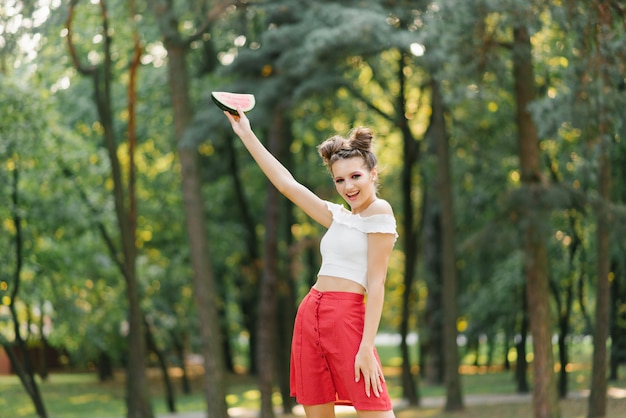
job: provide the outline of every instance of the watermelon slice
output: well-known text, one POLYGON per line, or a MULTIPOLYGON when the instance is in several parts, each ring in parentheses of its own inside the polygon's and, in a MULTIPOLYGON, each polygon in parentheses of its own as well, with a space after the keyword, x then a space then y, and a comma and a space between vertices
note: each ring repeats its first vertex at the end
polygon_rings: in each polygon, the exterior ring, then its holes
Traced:
POLYGON ((239 107, 244 112, 248 112, 254 108, 255 104, 255 97, 251 94, 241 94, 226 92, 212 92, 211 95, 212 99, 219 108, 234 115, 238 115, 237 108, 239 107))

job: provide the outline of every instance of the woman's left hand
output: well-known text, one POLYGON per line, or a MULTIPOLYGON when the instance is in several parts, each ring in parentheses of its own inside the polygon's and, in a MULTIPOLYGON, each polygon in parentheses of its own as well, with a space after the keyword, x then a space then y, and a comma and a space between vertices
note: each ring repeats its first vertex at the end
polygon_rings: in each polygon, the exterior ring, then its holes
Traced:
POLYGON ((355 374, 355 381, 359 382, 362 374, 364 381, 366 394, 369 398, 372 392, 377 397, 379 397, 383 390, 383 386, 384 378, 381 367, 376 358, 373 348, 367 348, 361 347, 358 352, 355 358, 354 368, 355 374))

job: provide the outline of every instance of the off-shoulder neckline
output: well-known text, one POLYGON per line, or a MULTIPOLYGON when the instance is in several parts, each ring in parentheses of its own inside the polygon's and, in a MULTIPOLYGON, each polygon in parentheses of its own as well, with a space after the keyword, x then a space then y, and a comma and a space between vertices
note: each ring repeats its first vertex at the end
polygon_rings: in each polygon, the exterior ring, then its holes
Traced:
POLYGON ((371 218, 384 217, 390 217, 395 219, 393 215, 385 213, 374 214, 366 216, 363 216, 359 213, 353 213, 349 210, 342 204, 336 203, 329 201, 326 202, 329 203, 333 205, 336 205, 342 212, 343 213, 347 215, 357 217, 364 220, 371 218))

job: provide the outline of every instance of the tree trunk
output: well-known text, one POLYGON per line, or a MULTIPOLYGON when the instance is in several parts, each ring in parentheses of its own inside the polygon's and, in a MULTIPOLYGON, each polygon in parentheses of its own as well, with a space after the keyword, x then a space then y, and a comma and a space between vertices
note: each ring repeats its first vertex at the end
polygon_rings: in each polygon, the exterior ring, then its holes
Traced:
MULTIPOLYGON (((296 404, 290 393, 290 356, 295 316, 297 311, 295 286, 297 274, 289 260, 296 259, 294 240, 291 226, 297 223, 294 214, 294 205, 286 199, 281 199, 284 203, 284 213, 282 229, 287 253, 281 256, 281 260, 286 260, 280 267, 281 274, 278 279, 277 293, 278 301, 277 305, 278 311, 277 323, 278 327, 277 338, 278 343, 277 356, 277 371, 283 407, 283 414, 290 415, 296 404)), ((289 152, 293 139, 289 126, 291 121, 284 117, 283 124, 283 140, 281 146, 281 153, 277 156, 289 170, 293 170, 293 154, 289 152)))
POLYGON ((611 288, 610 325, 611 347, 609 366, 609 381, 617 381, 619 377, 618 372, 620 364, 626 362, 626 323, 626 313, 622 307, 626 305, 626 284, 625 267, 626 261, 622 258, 620 262, 615 261, 612 270, 616 274, 612 283, 611 288))
MULTIPOLYGON (((423 366, 422 376, 428 383, 436 385, 445 384, 445 365, 443 295, 443 252, 442 231, 443 223, 442 218, 441 197, 438 189, 441 185, 439 180, 438 166, 433 165, 431 170, 423 170, 424 187, 423 210, 423 244, 425 279, 428 290, 426 300, 423 322, 420 335, 421 357, 420 361, 423 366)), ((431 115, 428 130, 425 136, 427 143, 426 153, 429 159, 437 160, 438 142, 441 138, 443 126, 438 126, 440 115, 435 115, 435 101, 433 88, 431 80, 431 115)), ((432 77, 436 72, 436 68, 431 68, 432 77)))
POLYGON ((484 336, 484 345, 486 345, 486 357, 485 361, 483 365, 490 369, 493 364, 493 361, 495 349, 495 335, 493 331, 487 330, 484 336))
MULTIPOLYGON (((281 195, 271 183, 267 182, 267 190, 265 210, 265 228, 263 273, 259 297, 258 335, 257 360, 259 375, 259 387, 261 394, 261 403, 260 418, 274 418, 272 399, 274 384, 275 367, 276 321, 276 305, 277 301, 276 292, 278 277, 278 231, 280 222, 279 213, 281 195)), ((275 155, 279 155, 281 142, 283 138, 283 113, 278 107, 274 113, 268 137, 268 150, 275 155)))
POLYGON ((505 326, 504 332, 503 349, 503 357, 502 366, 505 371, 509 371, 511 367, 509 356, 510 347, 511 333, 511 329, 509 326, 505 326))
POLYGON ((239 305, 242 313, 243 323, 249 334, 249 374, 257 375, 258 370, 256 360, 257 336, 257 309, 259 289, 261 278, 261 263, 259 249, 259 241, 256 223, 245 195, 240 176, 241 171, 239 168, 233 140, 228 139, 226 145, 228 154, 229 169, 233 182, 233 189, 246 234, 245 242, 247 254, 241 274, 240 293, 239 305))
MULTIPOLYGON (((610 144, 612 140, 610 116, 604 100, 599 100, 600 106, 597 110, 598 126, 598 137, 596 142, 598 159, 598 193, 601 201, 598 205, 596 212, 597 219, 596 232, 596 263, 597 263, 595 320, 593 338, 594 345, 588 418, 605 418, 607 410, 607 345, 609 316, 610 274, 610 257, 611 251, 610 244, 611 218, 608 207, 610 203, 611 177, 611 165, 609 156, 610 144)), ((614 41, 610 29, 612 22, 610 0, 599 0, 596 5, 598 14, 597 35, 597 58, 594 62, 596 66, 595 71, 602 88, 600 94, 604 94, 605 90, 611 88, 612 80, 607 71, 609 65, 608 58, 604 52, 605 46, 614 41)))
MULTIPOLYGON (((572 309, 574 298, 575 277, 577 276, 576 255, 582 243, 578 233, 578 227, 576 219, 576 214, 573 210, 566 215, 569 226, 569 234, 572 238, 572 242, 568 247, 568 268, 566 273, 565 288, 565 296, 563 301, 561 301, 561 291, 558 284, 551 280, 551 289, 557 304, 559 361, 560 365, 558 385, 559 397, 565 399, 568 393, 568 378, 567 367, 569 363, 569 357, 567 341, 569 334, 572 309)), ((557 172, 551 168, 552 178, 555 182, 559 182, 560 180, 557 172)))
MULTIPOLYGON (((419 234, 415 219, 414 203, 412 198, 413 188, 413 180, 416 164, 419 159, 419 148, 412 134, 406 118, 402 116, 397 120, 402 133, 403 143, 403 161, 401 178, 403 226, 403 246, 405 254, 404 263, 404 292, 402 300, 402 315, 400 327, 402 363, 402 384, 403 396, 410 405, 418 405, 420 401, 418 377, 413 375, 411 368, 411 363, 407 341, 409 326, 409 318, 411 309, 413 284, 417 269, 418 240, 419 234)), ((398 63, 398 78, 400 85, 400 91, 397 97, 397 110, 403 116, 406 107, 405 98, 406 91, 405 87, 406 77, 404 70, 407 53, 403 53, 398 63)))
POLYGON ((113 373, 113 369, 111 357, 109 355, 106 351, 101 350, 98 354, 98 358, 96 362, 96 366, 97 370, 98 378, 100 382, 104 382, 112 379, 114 375, 113 373))
POLYGON ((26 343, 22 337, 20 322, 15 306, 19 294, 21 275, 23 263, 23 248, 22 223, 19 194, 19 161, 12 171, 11 196, 11 201, 13 221, 13 225, 15 229, 15 268, 13 274, 13 281, 8 306, 13 324, 13 328, 17 348, 20 352, 22 357, 22 363, 20 363, 16 356, 12 346, 3 342, 3 346, 9 358, 12 368, 18 376, 24 388, 32 401, 39 418, 47 418, 47 413, 40 390, 35 379, 34 370, 27 348, 26 343))
POLYGON ((175 352, 178 359, 179 365, 182 371, 181 381, 182 389, 183 394, 191 394, 191 387, 187 370, 185 359, 185 352, 182 334, 171 330, 170 335, 175 352))
MULTIPOLYGON (((610 279, 610 220, 606 207, 600 207, 597 216, 596 241, 597 283, 596 287, 595 322, 593 336, 593 342, 594 346, 591 381, 591 391, 589 399, 589 418, 598 418, 606 416, 607 402, 607 376, 606 372, 607 360, 607 348, 609 309, 610 279)), ((610 183, 610 170, 608 154, 605 145, 601 145, 599 167, 598 188, 601 198, 608 202, 610 183)), ((599 142, 605 142, 601 138, 599 142)))
POLYGON ((581 254, 581 260, 580 264, 582 265, 579 276, 578 277, 576 289, 577 291, 577 300, 579 309, 584 321, 585 327, 583 330, 583 334, 588 334, 593 332, 593 328, 592 321, 591 317, 587 309, 586 282, 588 277, 588 273, 585 268, 586 262, 586 252, 583 250, 581 254))
MULTIPOLYGON (((136 256, 134 220, 135 213, 128 209, 120 162, 117 155, 118 149, 114 131, 111 99, 110 94, 111 77, 110 68, 110 52, 105 55, 105 62, 103 75, 94 77, 96 102, 99 116, 104 132, 104 140, 110 161, 116 217, 121 238, 123 275, 126 285, 126 293, 128 305, 128 312, 127 316, 129 325, 128 342, 129 348, 127 370, 127 417, 132 418, 146 418, 154 416, 150 404, 145 371, 145 346, 143 320, 143 315, 140 305, 141 298, 136 273, 136 256)), ((128 202, 134 202, 134 196, 129 191, 128 202)), ((134 168, 131 164, 129 172, 132 179, 134 168)))
MULTIPOLYGON (((626 243, 622 242, 620 248, 620 256, 613 255, 618 259, 613 259, 614 267, 611 269, 614 273, 614 279, 611 286, 611 312, 610 327, 611 349, 609 364, 609 381, 616 381, 619 379, 618 372, 620 364, 626 363, 626 310, 622 308, 626 305, 626 243)), ((623 186, 626 179, 626 153, 622 152, 620 156, 615 159, 612 165, 618 172, 615 176, 616 179, 621 179, 621 187, 615 186, 616 191, 619 190, 616 199, 622 204, 626 203, 626 187, 623 186)))
POLYGON ((547 246, 542 227, 543 214, 539 212, 536 203, 542 187, 541 165, 538 138, 536 127, 529 112, 528 107, 534 97, 534 75, 529 31, 522 23, 513 28, 514 39, 513 50, 513 71, 516 101, 516 120, 518 131, 520 165, 522 185, 529 197, 521 215, 524 256, 524 268, 527 284, 527 294, 529 310, 530 328, 533 339, 533 350, 534 354, 533 369, 534 382, 533 389, 533 409, 535 418, 558 418, 560 414, 553 369, 553 357, 551 340, 552 322, 550 308, 547 257, 547 246))
POLYGON ((412 175, 413 169, 406 166, 407 162, 405 157, 405 163, 403 167, 403 186, 404 214, 403 223, 404 228, 403 247, 407 256, 405 258, 404 291, 402 298, 402 310, 400 328, 401 343, 400 347, 402 358, 402 365, 401 372, 403 396, 410 405, 416 406, 420 404, 419 383, 419 375, 414 375, 412 371, 411 357, 407 340, 409 332, 409 326, 411 307, 416 302, 412 296, 414 277, 417 270, 417 253, 418 249, 415 237, 413 215, 406 212, 408 211, 413 212, 413 204, 411 203, 412 175))
POLYGON ((441 211, 440 223, 441 233, 441 262, 442 288, 443 328, 444 377, 446 389, 446 411, 457 411, 463 409, 463 401, 459 371, 459 357, 457 343, 457 279, 456 256, 455 223, 448 137, 445 125, 444 106, 437 80, 431 76, 431 103, 432 113, 429 131, 435 138, 435 146, 437 158, 437 181, 438 199, 441 211))
POLYGON ((39 310, 40 312, 39 325, 38 323, 39 333, 39 337, 41 344, 38 348, 39 358, 38 373, 41 379, 44 381, 48 380, 49 374, 48 356, 47 354, 49 345, 46 336, 44 332, 45 326, 44 322, 45 316, 44 312, 45 312, 43 304, 40 304, 39 310))
MULTIPOLYGON (((424 176, 425 182, 425 190, 423 202, 424 210, 424 225, 423 229, 425 281, 428 289, 421 327, 420 337, 421 357, 420 361, 423 366, 421 373, 422 377, 430 384, 438 385, 444 383, 443 331, 441 270, 442 266, 441 253, 441 217, 440 208, 437 202, 434 175, 427 172, 424 176)), ((428 142, 428 154, 433 155, 435 146, 432 135, 428 142)))
POLYGON ((279 345, 276 354, 279 383, 283 407, 283 415, 290 415, 295 406, 295 401, 290 394, 290 363, 291 339, 293 334, 294 320, 296 309, 294 302, 294 292, 293 281, 290 276, 286 276, 284 280, 280 280, 277 291, 278 297, 278 332, 277 338, 279 345))
POLYGON ((176 412, 176 405, 172 382, 168 372, 167 362, 163 351, 158 347, 148 323, 144 321, 145 334, 148 350, 152 352, 156 356, 163 379, 165 392, 164 396, 168 412, 172 413, 176 412))
POLYGON ((518 393, 529 393, 529 387, 527 373, 528 366, 526 356, 526 349, 528 330, 528 301, 526 295, 526 284, 522 290, 521 295, 522 307, 520 316, 519 333, 519 338, 515 344, 517 356, 515 371, 515 379, 518 393))
MULTIPOLYGON (((130 250, 131 254, 125 256, 126 276, 125 274, 128 306, 128 314, 129 328, 128 341, 129 347, 127 371, 128 400, 127 398, 128 414, 129 417, 145 418, 153 415, 149 400, 149 396, 147 388, 147 379, 145 373, 145 357, 146 351, 144 338, 143 315, 140 305, 141 298, 140 294, 138 281, 136 276, 135 261, 136 258, 134 248, 127 247, 125 252, 130 250)), ((130 227, 125 222, 125 227, 130 227)))
MULTIPOLYGON (((174 117, 175 131, 182 171, 182 187, 187 229, 190 246, 193 271, 194 294, 198 312, 203 357, 205 370, 204 381, 204 393, 207 406, 207 416, 213 418, 223 418, 228 416, 225 396, 226 392, 223 366, 222 339, 217 309, 218 299, 210 258, 209 244, 206 233, 197 149, 180 146, 185 130, 190 125, 192 112, 189 95, 188 78, 185 58, 188 47, 177 39, 166 35, 164 42, 168 53, 169 63, 168 68, 169 86, 174 117)), ((174 27, 172 33, 176 33, 178 28, 174 27)), ((177 22, 169 22, 175 26, 177 22)))
POLYGON ((560 366, 558 386, 559 396, 562 399, 566 399, 568 392, 568 383, 567 366, 569 363, 569 359, 567 343, 567 338, 569 334, 569 327, 571 307, 573 299, 573 283, 568 283, 568 286, 566 290, 566 297, 564 311, 559 314, 558 323, 558 344, 559 362, 560 366))
POLYGON ((564 400, 567 396, 568 390, 567 365, 569 362, 566 339, 568 334, 569 324, 569 319, 564 314, 560 314, 558 321, 558 352, 560 368, 559 372, 558 389, 559 397, 564 400))
POLYGON ((396 108, 398 115, 398 124, 402 133, 402 188, 403 238, 402 242, 406 256, 404 260, 404 293, 402 297, 402 317, 400 325, 400 330, 402 362, 402 394, 410 405, 418 405, 420 401, 419 388, 419 375, 414 376, 411 370, 411 359, 407 342, 407 338, 409 331, 409 314, 411 310, 413 284, 417 270, 418 244, 419 235, 413 201, 413 176, 419 156, 419 148, 412 134, 407 120, 403 115, 406 108, 406 76, 404 69, 407 58, 407 53, 403 52, 398 62, 398 80, 400 87, 397 97, 396 108))
MULTIPOLYGON (((23 386, 32 402, 35 409, 36 413, 39 418, 47 418, 48 415, 39 388, 35 379, 34 373, 28 354, 25 350, 25 346, 23 343, 18 343, 18 347, 23 345, 24 349, 19 349, 23 357, 23 363, 21 363, 13 351, 14 347, 3 343, 2 346, 7 354, 11 365, 11 369, 17 374, 23 386)), ((17 321, 16 315, 14 320, 17 321)))
POLYGON ((121 239, 121 258, 111 241, 107 241, 112 258, 120 269, 126 284, 126 295, 128 303, 128 322, 129 326, 128 341, 127 388, 126 401, 128 417, 149 418, 153 416, 148 394, 145 372, 145 345, 143 329, 143 317, 140 306, 140 294, 136 274, 136 249, 135 245, 136 211, 134 188, 134 175, 133 153, 135 142, 134 109, 136 72, 138 68, 141 51, 136 37, 133 60, 129 72, 130 83, 127 91, 129 96, 129 124, 128 128, 130 161, 128 174, 129 178, 129 191, 126 197, 121 167, 118 155, 118 143, 115 132, 111 91, 113 65, 111 47, 112 40, 105 1, 100 2, 100 14, 104 36, 103 49, 103 61, 101 65, 95 66, 81 64, 73 43, 72 28, 75 6, 79 0, 72 0, 66 22, 68 46, 73 63, 78 72, 92 79, 94 91, 94 102, 103 131, 103 138, 110 162, 116 218, 121 239))

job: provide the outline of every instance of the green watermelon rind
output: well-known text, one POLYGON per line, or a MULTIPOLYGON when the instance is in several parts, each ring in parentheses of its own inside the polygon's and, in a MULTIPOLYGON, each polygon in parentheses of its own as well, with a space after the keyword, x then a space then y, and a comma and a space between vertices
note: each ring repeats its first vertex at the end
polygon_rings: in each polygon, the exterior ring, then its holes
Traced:
POLYGON ((255 100, 254 95, 250 94, 244 94, 225 92, 212 92, 211 97, 214 103, 221 109, 230 113, 234 115, 238 115, 237 108, 236 110, 237 103, 233 102, 235 100, 247 101, 249 105, 245 106, 241 106, 242 111, 246 113, 253 109, 255 105, 255 100), (230 98, 230 103, 227 102, 230 98))

